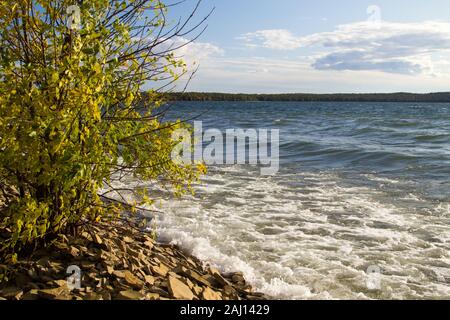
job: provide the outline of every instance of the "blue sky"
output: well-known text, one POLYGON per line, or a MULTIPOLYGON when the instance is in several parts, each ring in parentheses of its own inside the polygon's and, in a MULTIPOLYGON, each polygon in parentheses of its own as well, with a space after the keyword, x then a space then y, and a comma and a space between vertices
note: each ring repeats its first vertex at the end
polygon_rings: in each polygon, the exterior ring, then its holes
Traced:
MULTIPOLYGON (((446 0, 385 0, 381 1, 347 0, 334 1, 324 0, 308 1, 280 0, 203 0, 197 20, 214 7, 215 11, 208 21, 208 29, 197 42, 184 48, 181 53, 192 69, 196 63, 201 67, 187 89, 191 91, 206 91, 260 93, 300 92, 389 92, 404 91, 423 92, 450 91, 450 2, 446 0)), ((172 10, 171 17, 185 16, 196 0, 188 1, 172 10)))

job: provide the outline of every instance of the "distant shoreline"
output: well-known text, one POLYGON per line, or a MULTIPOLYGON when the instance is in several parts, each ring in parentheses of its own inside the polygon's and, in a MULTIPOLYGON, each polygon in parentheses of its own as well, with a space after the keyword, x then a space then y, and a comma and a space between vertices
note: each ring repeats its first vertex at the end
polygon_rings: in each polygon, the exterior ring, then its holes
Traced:
POLYGON ((260 101, 299 102, 386 102, 432 103, 450 103, 450 92, 428 93, 424 94, 408 93, 382 93, 342 94, 311 94, 305 93, 271 94, 236 94, 224 93, 202 92, 175 92, 173 93, 167 93, 168 100, 173 101, 241 101, 256 102, 260 101))

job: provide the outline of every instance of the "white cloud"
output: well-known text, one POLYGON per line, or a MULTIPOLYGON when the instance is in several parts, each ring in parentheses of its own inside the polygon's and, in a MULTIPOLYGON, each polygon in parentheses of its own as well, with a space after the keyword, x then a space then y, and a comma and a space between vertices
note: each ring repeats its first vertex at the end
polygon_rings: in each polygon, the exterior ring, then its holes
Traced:
POLYGON ((202 63, 199 71, 187 90, 195 91, 235 92, 254 93, 272 93, 303 92, 319 93, 342 92, 356 93, 361 92, 393 92, 406 91, 417 92, 448 91, 450 76, 433 77, 428 75, 423 75, 419 77, 412 77, 408 75, 387 73, 374 70, 350 71, 324 70, 317 70, 311 67, 309 63, 302 62, 298 59, 293 60, 274 58, 256 57, 242 58, 223 57, 212 59, 206 63, 202 63))
POLYGON ((317 33, 305 36, 296 36, 288 30, 279 29, 273 30, 262 30, 252 33, 245 34, 241 37, 247 45, 280 50, 291 50, 309 47, 321 47, 322 53, 316 57, 311 66, 318 70, 373 70, 391 73, 408 74, 431 73, 437 69, 433 62, 433 55, 438 53, 448 55, 450 51, 450 22, 394 23, 381 21, 379 22, 357 22, 338 26, 334 31, 317 33))
MULTIPOLYGON (((450 24, 435 22, 419 24, 383 23, 379 25, 367 23, 356 23, 340 26, 331 32, 324 32, 298 37, 288 31, 258 32, 258 39, 249 34, 240 37, 250 45, 261 46, 278 50, 291 48, 291 52, 281 51, 285 57, 258 49, 259 57, 249 56, 253 51, 245 49, 229 47, 226 53, 223 49, 212 43, 200 42, 188 43, 188 39, 180 38, 172 39, 166 46, 175 47, 186 45, 175 52, 177 56, 183 57, 192 71, 197 64, 201 67, 187 88, 191 91, 209 91, 263 93, 298 92, 386 92, 409 91, 417 92, 448 91, 450 80, 450 24), (308 48, 305 50, 292 51, 296 48, 308 48)), ((182 90, 186 81, 181 81, 177 87, 182 90)))
POLYGON ((176 55, 180 57, 190 66, 200 63, 212 57, 221 56, 225 54, 224 50, 213 44, 204 42, 191 42, 184 38, 179 37, 174 39, 172 43, 173 47, 181 47, 175 51, 176 55))
MULTIPOLYGON (((153 48, 154 53, 170 51, 173 51, 176 57, 183 59, 186 64, 191 67, 193 65, 210 58, 214 56, 220 56, 224 55, 224 50, 216 45, 210 43, 193 41, 183 37, 174 37, 169 39, 160 39, 161 43, 153 48)), ((152 38, 146 38, 145 42, 151 43, 155 40, 152 38)), ((137 37, 133 39, 136 42, 143 40, 137 37)))
POLYGON ((260 41, 262 46, 267 48, 281 50, 291 50, 299 47, 300 43, 299 39, 294 36, 290 31, 282 29, 272 29, 270 30, 262 30, 251 33, 246 33, 237 38, 243 40, 244 40, 247 46, 258 46, 255 42, 260 41))

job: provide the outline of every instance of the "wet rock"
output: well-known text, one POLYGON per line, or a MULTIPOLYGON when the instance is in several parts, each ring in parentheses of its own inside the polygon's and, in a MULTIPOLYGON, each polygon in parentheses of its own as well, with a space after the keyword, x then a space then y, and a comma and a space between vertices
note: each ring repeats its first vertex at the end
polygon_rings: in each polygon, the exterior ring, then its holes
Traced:
POLYGON ((246 282, 244 276, 243 278, 243 273, 239 272, 235 272, 235 273, 230 274, 231 281, 236 284, 243 285, 245 285, 246 282))
POLYGON ((209 270, 212 275, 213 275, 214 279, 218 282, 220 286, 224 287, 226 286, 231 287, 231 286, 230 282, 225 279, 220 273, 217 269, 213 268, 210 268, 209 270))
POLYGON ((260 294, 262 295, 249 294, 251 295, 246 295, 246 299, 249 300, 265 300, 267 299, 263 296, 265 295, 260 294))
POLYGON ((174 272, 185 277, 190 279, 198 283, 208 286, 210 285, 200 274, 181 265, 178 265, 174 270, 174 272))
POLYGON ((226 285, 228 286, 224 286, 223 291, 224 295, 234 300, 237 299, 238 295, 238 292, 230 285, 226 285))

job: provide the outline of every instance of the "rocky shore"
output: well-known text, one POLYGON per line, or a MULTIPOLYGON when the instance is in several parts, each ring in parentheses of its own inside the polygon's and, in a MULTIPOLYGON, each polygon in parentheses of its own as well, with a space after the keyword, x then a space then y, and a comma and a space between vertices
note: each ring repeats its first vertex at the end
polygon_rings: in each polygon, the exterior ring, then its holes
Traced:
MULTIPOLYGON (((161 244, 153 240, 150 234, 144 231, 136 221, 116 220, 112 222, 87 225, 82 233, 76 236, 61 236, 43 249, 38 250, 28 257, 20 259, 11 270, 9 282, 0 284, 0 300, 26 300, 45 299, 68 300, 164 300, 171 299, 194 300, 263 300, 267 298, 264 294, 255 292, 240 272, 224 274, 182 251, 177 246, 161 244)), ((11 268, 7 266, 0 265, 0 268, 11 268)))

